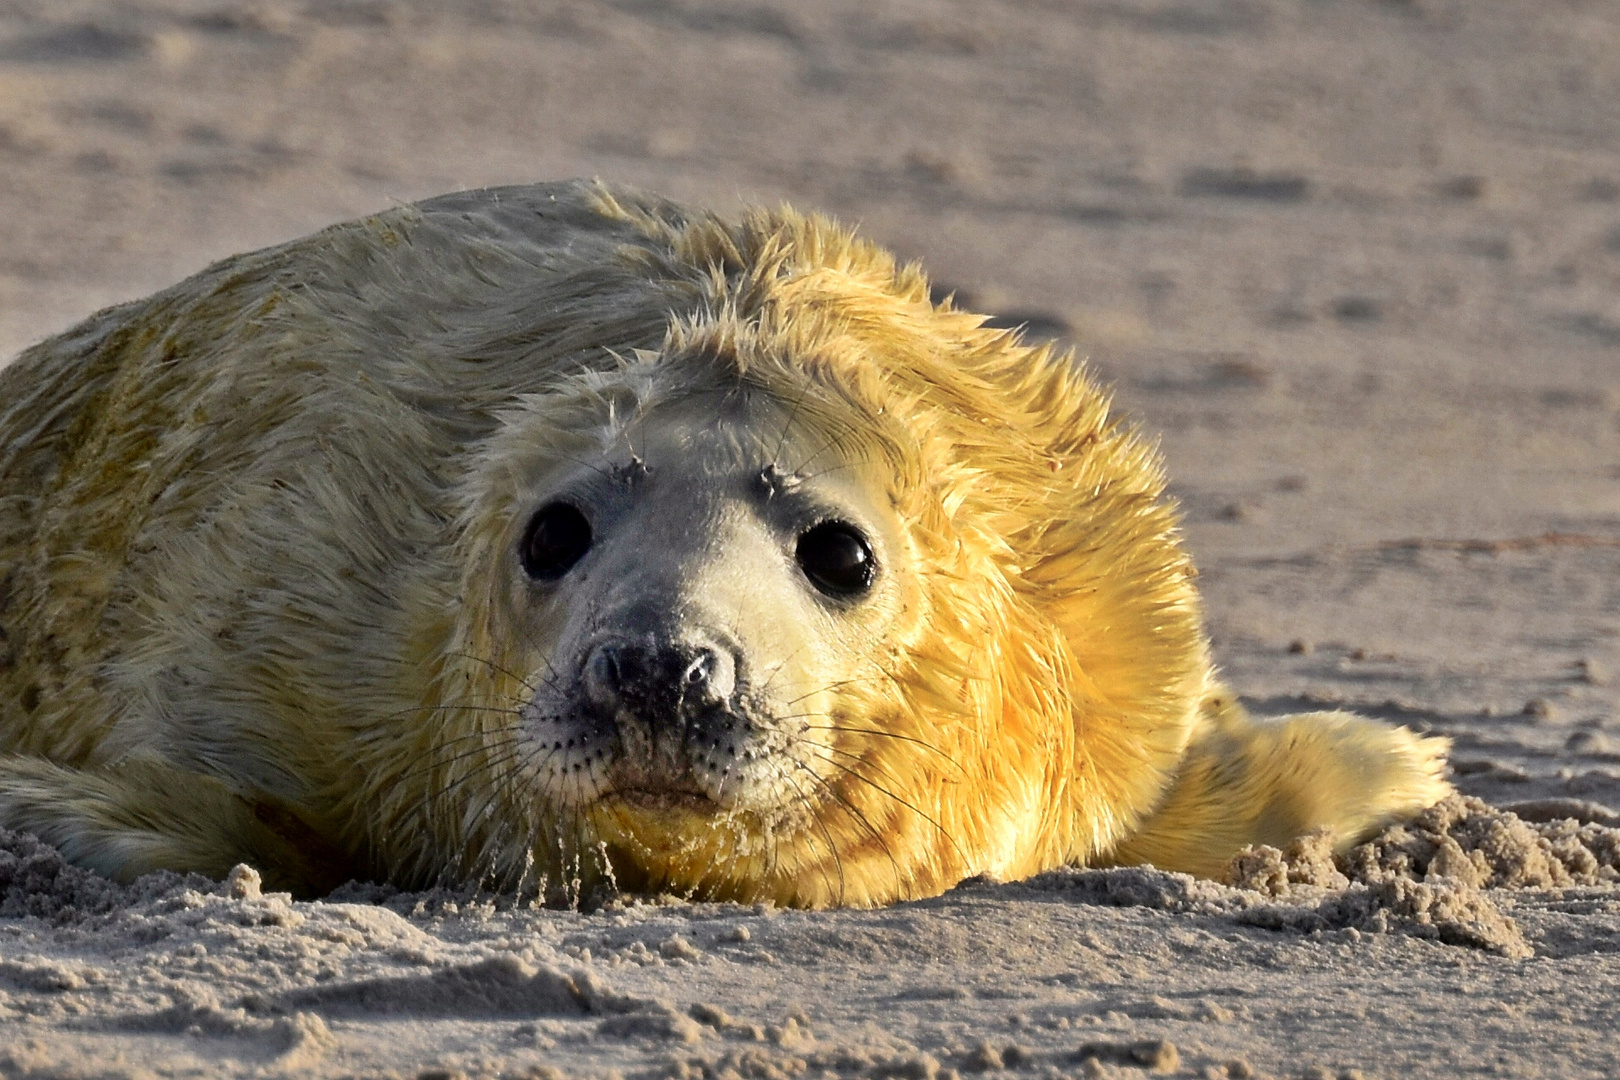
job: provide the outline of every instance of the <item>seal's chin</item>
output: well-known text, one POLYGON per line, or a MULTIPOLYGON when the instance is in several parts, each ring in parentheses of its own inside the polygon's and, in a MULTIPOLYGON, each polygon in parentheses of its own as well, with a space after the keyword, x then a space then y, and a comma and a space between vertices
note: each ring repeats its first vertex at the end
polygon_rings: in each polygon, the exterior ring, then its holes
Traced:
POLYGON ((652 786, 618 787, 596 801, 589 816, 594 837, 618 888, 632 892, 665 892, 714 900, 752 901, 777 897, 777 890, 762 884, 772 852, 797 833, 775 814, 765 815, 723 806, 706 795, 677 786, 657 782, 652 786))

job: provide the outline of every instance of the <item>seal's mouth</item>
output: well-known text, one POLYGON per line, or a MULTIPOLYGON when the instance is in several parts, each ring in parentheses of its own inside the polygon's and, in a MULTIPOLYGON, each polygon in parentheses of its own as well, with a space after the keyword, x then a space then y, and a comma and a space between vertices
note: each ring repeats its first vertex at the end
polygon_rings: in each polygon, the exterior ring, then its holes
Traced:
POLYGON ((663 787, 626 787, 613 790, 607 797, 627 804, 640 810, 658 812, 677 808, 702 813, 713 813, 721 808, 707 793, 695 789, 663 787))

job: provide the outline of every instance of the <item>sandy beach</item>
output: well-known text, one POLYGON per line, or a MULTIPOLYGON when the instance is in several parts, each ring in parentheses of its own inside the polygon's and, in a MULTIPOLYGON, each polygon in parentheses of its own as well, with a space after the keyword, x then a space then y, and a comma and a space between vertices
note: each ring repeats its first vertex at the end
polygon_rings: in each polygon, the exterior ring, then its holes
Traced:
POLYGON ((1451 738, 1454 784, 1466 797, 1334 870, 1310 850, 1249 868, 1232 886, 1139 869, 1059 872, 1025 883, 972 882, 938 899, 874 911, 798 912, 631 897, 592 913, 518 909, 497 898, 350 886, 324 902, 293 902, 256 886, 159 875, 122 888, 80 872, 26 837, 0 836, 0 1076, 36 1078, 227 1076, 958 1080, 959 1076, 1604 1077, 1620 1074, 1620 243, 1620 7, 1597 0, 1179 0, 0 0, 0 357, 226 257, 363 213, 459 188, 594 175, 717 208, 785 201, 830 212, 926 267, 943 293, 1076 349, 1163 447, 1198 566, 1217 658, 1231 684, 1259 714, 1338 706, 1451 738))

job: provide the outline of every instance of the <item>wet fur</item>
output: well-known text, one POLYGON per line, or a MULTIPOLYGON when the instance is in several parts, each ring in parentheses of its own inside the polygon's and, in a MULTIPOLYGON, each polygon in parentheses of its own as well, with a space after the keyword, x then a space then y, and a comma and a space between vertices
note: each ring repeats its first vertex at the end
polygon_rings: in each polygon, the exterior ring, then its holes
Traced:
POLYGON ((455 880, 566 893, 612 878, 619 886, 805 905, 871 904, 934 894, 975 873, 1011 879, 1063 864, 1140 860, 1210 874, 1240 845, 1327 826, 1346 843, 1444 796, 1443 744, 1339 713, 1264 724, 1242 715, 1216 680, 1158 457, 1070 358, 930 300, 923 275, 827 220, 782 210, 722 219, 633 193, 577 183, 459 193, 225 261, 157 296, 108 310, 27 352, 0 374, 0 822, 40 834, 77 862, 122 879, 162 866, 222 875, 237 861, 259 864, 271 884, 313 894, 353 876, 413 885, 455 880), (883 617, 881 647, 825 685, 764 691, 832 702, 819 717, 774 717, 783 805, 705 815, 690 807, 570 802, 548 775, 532 704, 573 677, 548 655, 548 627, 512 553, 535 496, 560 469, 629 467, 638 430, 676 402, 737 392, 771 403, 772 436, 801 433, 797 458, 763 463, 787 476, 816 472, 814 433, 880 488, 912 590, 883 617))

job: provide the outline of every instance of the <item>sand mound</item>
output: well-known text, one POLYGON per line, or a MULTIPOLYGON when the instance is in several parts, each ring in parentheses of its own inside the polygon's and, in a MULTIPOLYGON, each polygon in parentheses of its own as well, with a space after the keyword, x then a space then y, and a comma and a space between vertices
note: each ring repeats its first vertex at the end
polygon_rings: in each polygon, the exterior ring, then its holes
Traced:
POLYGON ((1062 870, 1039 876, 1012 888, 1064 893, 1076 902, 1229 918, 1239 924, 1297 933, 1336 931, 1406 935, 1525 959, 1535 953, 1516 922, 1502 909, 1513 906, 1515 890, 1612 889, 1620 878, 1620 829, 1571 817, 1535 822, 1472 797, 1449 798, 1416 818, 1342 854, 1334 854, 1331 835, 1320 833, 1299 838, 1285 849, 1263 846, 1244 849, 1230 862, 1222 884, 1144 867, 1062 870))
POLYGON ((129 890, 93 873, 69 865, 56 850, 31 836, 0 830, 0 917, 13 918, 32 916, 59 922, 76 921, 90 915, 104 914, 125 903, 129 890))
POLYGON ((1620 878, 1620 829, 1569 818, 1534 823, 1475 798, 1453 796, 1405 824, 1391 827, 1373 840, 1336 856, 1331 852, 1331 837, 1319 833, 1300 838, 1283 850, 1265 846, 1245 849, 1227 866, 1226 883, 1277 898, 1311 899, 1326 891, 1313 909, 1293 904, 1265 904, 1244 913, 1243 920, 1258 925, 1305 930, 1353 928, 1373 932, 1399 931, 1448 943, 1484 948, 1517 958, 1533 955, 1514 921, 1505 915, 1487 890, 1509 888, 1557 889, 1578 886, 1610 886, 1620 878))
POLYGON ((1340 861, 1342 871, 1353 881, 1372 883, 1394 877, 1453 880, 1477 887, 1555 888, 1612 884, 1620 879, 1620 829, 1568 819, 1529 823, 1513 811, 1494 808, 1475 798, 1455 796, 1435 806, 1405 826, 1393 827, 1371 842, 1355 848, 1340 861))
POLYGON ((1331 838, 1319 833, 1300 838, 1284 850, 1264 846, 1246 849, 1230 862, 1224 879, 1228 884, 1277 896, 1287 895, 1294 884, 1341 890, 1354 884, 1375 885, 1398 879, 1429 882, 1443 879, 1474 888, 1555 888, 1609 885, 1620 879, 1620 829, 1570 818, 1539 822, 1526 821, 1513 811, 1493 807, 1476 798, 1452 796, 1406 824, 1393 826, 1372 840, 1335 857, 1331 851, 1331 838))

